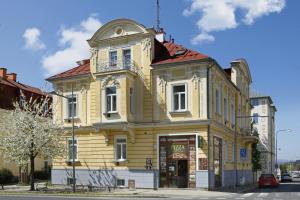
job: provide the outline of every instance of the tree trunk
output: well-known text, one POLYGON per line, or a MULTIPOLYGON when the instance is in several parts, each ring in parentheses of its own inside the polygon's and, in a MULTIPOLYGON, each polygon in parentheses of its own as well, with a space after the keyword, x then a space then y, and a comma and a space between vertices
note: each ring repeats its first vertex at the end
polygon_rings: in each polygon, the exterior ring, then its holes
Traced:
POLYGON ((34 156, 30 156, 30 191, 34 191, 35 190, 34 185, 34 175, 35 167, 34 162, 35 158, 34 156))

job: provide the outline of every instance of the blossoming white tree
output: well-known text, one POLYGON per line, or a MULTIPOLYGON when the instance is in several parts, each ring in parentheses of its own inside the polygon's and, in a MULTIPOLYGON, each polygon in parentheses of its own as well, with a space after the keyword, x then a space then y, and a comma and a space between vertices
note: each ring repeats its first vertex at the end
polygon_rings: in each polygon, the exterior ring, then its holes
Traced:
POLYGON ((56 156, 62 156, 64 152, 64 145, 62 142, 63 131, 62 126, 54 123, 49 112, 52 108, 45 109, 49 102, 49 98, 46 98, 33 101, 31 99, 21 105, 18 103, 14 103, 15 109, 6 117, 5 121, 0 124, 0 131, 1 135, 0 140, 0 149, 5 157, 7 159, 16 163, 21 167, 30 163, 30 190, 35 190, 34 185, 34 168, 35 170, 34 162, 36 157, 52 158, 56 156))

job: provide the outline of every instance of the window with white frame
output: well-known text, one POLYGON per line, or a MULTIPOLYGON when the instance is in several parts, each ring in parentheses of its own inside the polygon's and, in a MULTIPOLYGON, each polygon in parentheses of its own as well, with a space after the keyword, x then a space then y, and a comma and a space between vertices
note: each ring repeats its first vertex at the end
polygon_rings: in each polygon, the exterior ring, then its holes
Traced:
POLYGON ((130 97, 130 112, 133 113, 134 113, 134 99, 133 88, 131 87, 129 92, 130 94, 129 93, 130 97))
POLYGON ((215 111, 217 114, 221 114, 221 98, 220 100, 221 96, 220 91, 219 89, 216 89, 215 98, 215 111))
POLYGON ((109 65, 115 67, 113 66, 117 66, 117 51, 110 51, 109 54, 109 65))
POLYGON ((68 141, 68 160, 71 161, 73 160, 73 156, 74 156, 74 160, 78 160, 77 151, 78 151, 77 144, 77 140, 75 137, 74 141, 74 145, 73 142, 72 138, 69 138, 68 141))
POLYGON ((174 85, 173 88, 173 111, 177 111, 175 112, 182 111, 186 111, 187 107, 187 101, 186 88, 186 84, 183 84, 179 85, 174 85))
POLYGON ((126 67, 130 67, 131 63, 131 50, 129 49, 124 49, 123 52, 123 66, 126 67))
POLYGON ((224 98, 224 118, 225 122, 228 121, 228 102, 227 98, 224 98))
POLYGON ((126 136, 116 136, 115 139, 115 160, 119 161, 123 161, 126 160, 127 156, 127 140, 126 136))
POLYGON ((107 113, 112 113, 117 111, 117 102, 116 87, 110 87, 106 88, 106 109, 107 113))
POLYGON ((70 95, 69 97, 68 95, 67 102, 67 110, 68 114, 67 117, 70 118, 75 117, 73 118, 77 117, 77 96, 75 95, 74 94, 72 98, 72 95, 70 95))

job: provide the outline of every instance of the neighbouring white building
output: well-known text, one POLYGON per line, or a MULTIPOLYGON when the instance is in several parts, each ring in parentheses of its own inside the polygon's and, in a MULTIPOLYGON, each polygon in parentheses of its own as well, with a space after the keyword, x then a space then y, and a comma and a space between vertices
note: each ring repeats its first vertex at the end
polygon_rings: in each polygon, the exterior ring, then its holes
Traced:
POLYGON ((258 92, 251 91, 250 94, 251 103, 253 107, 251 111, 251 115, 253 116, 253 128, 257 129, 259 136, 259 142, 258 149, 261 153, 261 157, 260 161, 262 168, 262 173, 273 173, 275 169, 275 162, 276 162, 275 158, 276 152, 275 141, 276 137, 275 132, 275 112, 277 111, 270 96, 265 95, 257 93, 258 92))

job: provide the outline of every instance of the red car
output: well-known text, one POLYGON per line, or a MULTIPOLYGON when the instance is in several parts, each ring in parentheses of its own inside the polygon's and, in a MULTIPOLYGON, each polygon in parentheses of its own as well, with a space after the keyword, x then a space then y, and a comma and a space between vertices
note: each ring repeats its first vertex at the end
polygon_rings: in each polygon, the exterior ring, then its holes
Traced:
POLYGON ((279 186, 279 182, 273 174, 262 174, 259 179, 258 183, 259 187, 263 187, 267 186, 272 187, 277 187, 279 186))

